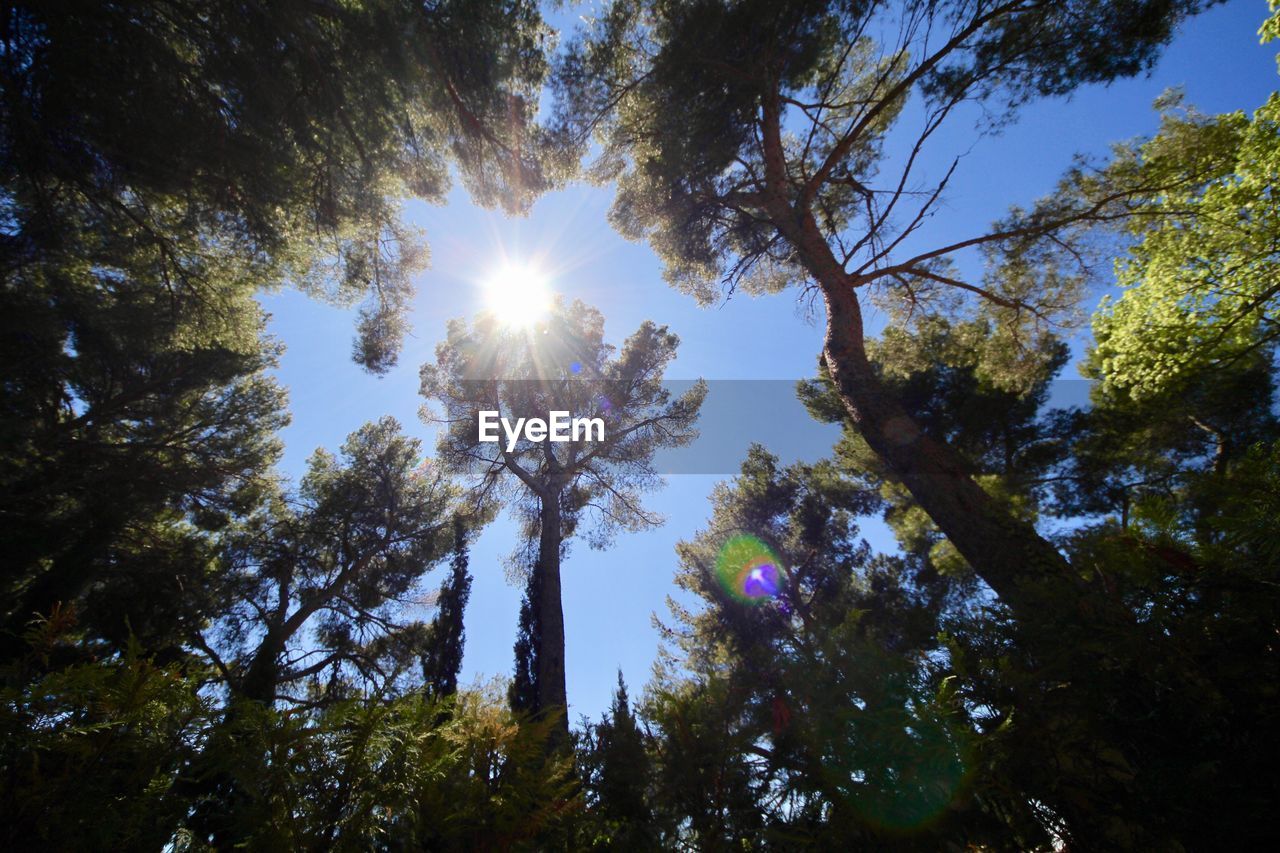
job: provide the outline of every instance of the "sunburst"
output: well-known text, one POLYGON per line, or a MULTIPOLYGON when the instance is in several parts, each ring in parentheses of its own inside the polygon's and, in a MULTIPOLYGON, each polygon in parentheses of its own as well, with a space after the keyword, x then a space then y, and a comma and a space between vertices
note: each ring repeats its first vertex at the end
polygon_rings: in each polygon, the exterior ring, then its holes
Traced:
POLYGON ((508 262, 503 264, 488 277, 483 285, 486 307, 503 325, 513 328, 529 328, 547 316, 554 306, 554 297, 545 273, 533 265, 523 265, 508 262))

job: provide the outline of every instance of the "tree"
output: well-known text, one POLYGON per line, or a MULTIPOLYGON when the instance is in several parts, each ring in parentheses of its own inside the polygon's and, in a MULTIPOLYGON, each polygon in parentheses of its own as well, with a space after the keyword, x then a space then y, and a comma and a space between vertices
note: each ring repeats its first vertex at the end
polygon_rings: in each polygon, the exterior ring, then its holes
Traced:
MULTIPOLYGON (((231 840, 253 849, 421 849, 444 850, 498 849, 541 844, 566 831, 578 812, 568 760, 542 761, 534 771, 532 757, 543 756, 547 725, 519 720, 502 702, 499 691, 492 685, 478 690, 464 689, 443 703, 417 692, 389 699, 355 697, 306 714, 290 713, 254 705, 236 731, 221 727, 211 739, 210 752, 219 769, 240 780, 244 795, 218 813, 226 832, 210 847, 227 846, 231 840)), ((192 848, 203 849, 209 836, 197 810, 176 836, 192 848)))
MULTIPOLYGON (((1273 347, 1280 336, 1280 254, 1276 250, 1280 225, 1270 193, 1280 175, 1280 92, 1248 118, 1240 112, 1210 117, 1191 112, 1176 114, 1177 99, 1166 99, 1161 132, 1138 150, 1149 169, 1191 172, 1212 161, 1215 170, 1178 191, 1143 199, 1144 216, 1134 219, 1127 229, 1136 242, 1118 265, 1118 282, 1125 289, 1117 299, 1105 301, 1095 317, 1096 346, 1093 357, 1105 366, 1105 381, 1136 396, 1156 396, 1188 376, 1215 367, 1226 377, 1237 362, 1247 361, 1252 353, 1273 347)), ((1125 152, 1122 161, 1136 154, 1125 152)))
MULTIPOLYGON (((918 423, 962 451, 986 490, 1025 517, 1065 522, 1055 539, 1077 570, 1089 574, 1141 621, 1137 630, 1064 632, 1035 646, 982 591, 965 582, 970 570, 850 424, 836 451, 840 475, 877 492, 915 575, 983 620, 948 618, 946 651, 954 689, 986 734, 983 750, 996 775, 993 784, 1035 805, 1031 822, 1075 845, 1124 843, 1151 847, 1173 840, 1190 848, 1222 843, 1228 833, 1238 847, 1258 844, 1267 831, 1252 814, 1272 793, 1238 780, 1257 777, 1251 756, 1269 752, 1270 727, 1261 721, 1257 678, 1272 666, 1263 638, 1275 624, 1272 597, 1265 592, 1274 571, 1274 550, 1264 546, 1275 526, 1245 504, 1269 505, 1263 496, 1276 432, 1272 354, 1265 346, 1230 365, 1207 366, 1167 384, 1159 395, 1133 395, 1105 379, 1095 354, 1085 364, 1097 381, 1089 409, 1045 412, 1047 386, 1064 359, 1043 359, 1047 371, 1020 395, 999 390, 983 379, 979 329, 932 323, 909 335, 892 328, 870 348, 877 369, 918 423), (1231 732, 1249 732, 1250 748, 1227 746, 1231 732), (1198 794, 1166 780, 1196 776, 1198 794), (1033 671, 1016 663, 1034 659, 1033 671)), ((817 417, 839 419, 845 414, 827 380, 802 385, 802 395, 817 417)))
MULTIPOLYGON (((1095 354, 1085 361, 1090 376, 1097 378, 1090 408, 1046 411, 1049 385, 1066 359, 1060 343, 1036 360, 1044 369, 1018 394, 992 383, 989 365, 1001 363, 982 327, 932 320, 909 333, 893 327, 868 348, 877 370, 917 423, 961 452, 982 487, 1020 517, 1060 526, 1054 540, 1077 570, 1090 576, 1139 620, 1134 630, 1106 631, 1067 625, 1041 643, 1008 618, 1008 612, 971 581, 971 569, 849 423, 834 459, 841 476, 875 493, 910 565, 913 579, 981 620, 948 617, 946 651, 953 690, 970 710, 998 789, 1018 792, 1023 819, 1073 844, 1157 846, 1171 839, 1191 847, 1222 843, 1221 817, 1231 813, 1231 836, 1240 847, 1255 844, 1264 832, 1249 811, 1270 794, 1237 782, 1256 775, 1247 756, 1267 751, 1268 728, 1257 716, 1256 674, 1271 666, 1262 638, 1274 618, 1265 588, 1273 570, 1266 549, 1255 551, 1264 535, 1258 514, 1242 511, 1241 500, 1261 500, 1247 465, 1263 480, 1276 430, 1272 354, 1264 347, 1230 365, 1185 374, 1157 395, 1135 396, 1107 381, 1095 354), (1185 787, 1165 781, 1205 773, 1212 764, 1214 800, 1201 792, 1194 806, 1185 787), (1224 745, 1227 732, 1256 732, 1254 745, 1246 751, 1224 745)), ((841 421, 846 414, 827 378, 801 385, 802 397, 818 418, 841 421)))
POLYGON ((465 523, 461 517, 455 516, 455 541, 449 577, 441 587, 435 601, 436 613, 431 623, 421 658, 424 682, 433 696, 442 697, 455 694, 462 664, 465 639, 463 618, 470 595, 472 577, 468 569, 467 532, 465 523))
MULTIPOLYGON (((0 659, 11 660, 23 654, 25 629, 32 617, 48 617, 55 607, 77 612, 82 639, 110 651, 124 649, 131 633, 153 653, 174 655, 190 627, 209 615, 214 604, 208 594, 216 531, 255 506, 268 486, 267 470, 280 452, 274 431, 288 422, 283 392, 265 373, 275 363, 276 349, 259 342, 262 318, 247 289, 215 295, 166 290, 151 247, 115 245, 87 238, 75 267, 7 280, 2 289, 6 394, 0 405, 0 538, 8 554, 0 575, 5 603, 0 610, 0 659)), ((225 270, 217 276, 248 274, 245 270, 225 270)))
MULTIPOLYGON (((953 322, 932 316, 905 327, 888 327, 880 339, 868 341, 868 356, 881 382, 900 402, 906 413, 925 433, 947 443, 961 456, 977 484, 1010 514, 1028 521, 1042 517, 1041 506, 1066 455, 1064 436, 1071 428, 1064 414, 1044 411, 1052 385, 1069 357, 1066 345, 1052 336, 1044 336, 1035 347, 1019 352, 1001 341, 986 321, 953 322), (1010 388, 1001 377, 1016 370, 1018 385, 1010 388)), ((895 471, 871 449, 849 415, 821 360, 818 379, 800 383, 799 396, 816 419, 843 424, 843 434, 834 451, 841 473, 877 493, 884 503, 883 515, 904 551, 928 560, 934 569, 955 577, 972 577, 973 570, 896 476, 895 471)))
POLYGON ((1212 484, 1229 482, 1235 468, 1252 447, 1273 440, 1277 421, 1271 408, 1275 395, 1274 344, 1240 354, 1231 366, 1203 363, 1198 370, 1163 379, 1158 392, 1138 392, 1113 381, 1097 348, 1091 350, 1082 369, 1094 380, 1091 408, 1073 414, 1066 425, 1064 446, 1069 451, 1062 475, 1057 483, 1055 512, 1066 515, 1111 517, 1123 531, 1129 527, 1141 505, 1167 500, 1188 514, 1182 523, 1202 526, 1212 520, 1221 509, 1212 484))
POLYGON ((343 446, 341 461, 323 449, 316 452, 295 496, 277 493, 227 538, 220 568, 226 595, 224 607, 211 628, 191 632, 190 641, 216 670, 229 695, 225 714, 203 751, 183 777, 183 793, 193 804, 190 822, 200 836, 222 846, 246 842, 252 829, 244 814, 259 798, 244 782, 255 774, 275 772, 262 750, 234 750, 229 742, 271 740, 274 708, 280 703, 300 709, 327 708, 352 697, 379 700, 419 691, 410 674, 439 638, 422 620, 405 621, 399 616, 414 600, 424 574, 456 548, 471 520, 460 514, 458 490, 433 465, 422 463, 419 442, 404 437, 396 420, 386 417, 353 433, 343 446))
MULTIPOLYGON (((6 805, 0 840, 8 848, 79 849, 161 848, 172 840, 172 831, 187 812, 190 804, 172 784, 180 769, 195 756, 197 742, 217 713, 209 696, 201 694, 200 678, 176 664, 158 666, 142 658, 136 643, 117 659, 82 660, 29 679, 9 679, 0 689, 0 794, 6 805)), ((67 620, 56 617, 29 630, 29 646, 38 654, 67 645, 69 641, 56 635, 69 627, 67 620)))
MULTIPOLYGON (((1280 224, 1270 194, 1280 176, 1280 93, 1274 94, 1250 118, 1239 112, 1208 117, 1183 106, 1179 92, 1161 98, 1162 120, 1160 133, 1143 144, 1120 149, 1112 169, 1126 169, 1140 161, 1148 172, 1196 177, 1171 191, 1141 198, 1143 216, 1129 219, 1126 230, 1135 243, 1117 264, 1118 282, 1125 289, 1115 301, 1106 298, 1093 319, 1096 343, 1092 356, 1097 370, 1112 387, 1136 397, 1166 396, 1186 378, 1216 368, 1227 382, 1236 364, 1273 347, 1280 338, 1280 287, 1276 284, 1280 254, 1276 250, 1280 224)), ((1261 29, 1264 43, 1280 36, 1280 11, 1275 11, 1261 29)))
POLYGON ((286 422, 283 396, 266 375, 278 350, 261 336, 265 318, 253 295, 286 282, 345 304, 365 299, 354 357, 372 372, 394 365, 414 273, 426 260, 424 249, 397 219, 401 198, 443 199, 452 169, 480 202, 518 211, 556 179, 558 166, 531 118, 544 75, 546 29, 532 4, 465 0, 427 5, 399 0, 352 4, 286 0, 276 3, 13 4, 0 13, 0 199, 5 211, 0 244, 0 323, 5 393, 0 408, 0 539, 10 557, 0 578, 6 602, 0 614, 0 659, 20 657, 25 626, 60 606, 78 609, 86 637, 121 649, 131 630, 156 654, 179 655, 178 639, 207 615, 206 588, 218 531, 259 501, 278 450, 272 432, 286 422))
POLYGON ((1081 83, 1108 80, 1147 69, 1177 23, 1205 4, 1197 2, 1078 2, 885 3, 648 2, 629 0, 612 4, 570 51, 557 72, 562 128, 583 141, 593 132, 602 149, 595 172, 620 184, 610 218, 625 235, 646 239, 664 258, 670 283, 707 299, 719 281, 753 290, 776 290, 812 282, 827 310, 824 359, 842 400, 866 442, 887 464, 964 557, 1016 612, 1034 619, 1060 586, 1095 620, 1110 607, 1083 587, 1059 553, 1025 521, 1012 516, 979 487, 953 449, 919 429, 877 376, 866 354, 860 295, 876 289, 889 302, 926 309, 940 301, 969 300, 1003 336, 1026 339, 1039 321, 1071 305, 1084 279, 1075 269, 1077 231, 1122 214, 1125 200, 1140 191, 1158 192, 1160 184, 1104 185, 1082 170, 1070 172, 1059 194, 962 241, 922 247, 923 230, 947 188, 951 170, 922 192, 916 190, 920 154, 940 126, 967 100, 1009 109, 1036 94, 1063 94, 1081 83), (989 273, 979 281, 960 273, 955 259, 968 250, 986 252, 989 273), (906 108, 919 105, 920 132, 903 140, 889 134, 906 108), (899 171, 881 176, 883 146, 890 139, 908 153, 899 171))
POLYGON ((535 714, 539 707, 539 690, 540 654, 543 636, 541 617, 541 603, 543 599, 543 573, 535 563, 534 569, 530 571, 518 614, 516 638, 513 649, 514 655, 514 667, 513 678, 508 690, 508 701, 513 710, 523 713, 535 714))
POLYGON ((192 640, 218 669, 234 697, 269 705, 281 700, 306 705, 322 704, 349 694, 356 685, 375 696, 402 693, 401 681, 435 636, 424 622, 398 620, 397 613, 413 602, 423 576, 450 553, 475 519, 468 519, 458 504, 460 493, 433 464, 421 462, 419 443, 400 434, 399 424, 388 416, 353 433, 342 448, 342 459, 317 450, 295 496, 276 495, 228 541, 223 559, 230 606, 211 631, 194 634, 192 640))
MULTIPOLYGON (((424 418, 443 425, 437 456, 447 471, 470 478, 481 496, 508 499, 525 521, 525 547, 516 557, 518 565, 531 566, 529 595, 521 626, 529 663, 518 663, 516 685, 524 684, 538 714, 566 714, 564 635, 560 569, 566 540, 583 530, 593 547, 604 547, 618 531, 644 529, 660 520, 641 506, 640 494, 658 484, 652 461, 659 448, 685 445, 697 435, 692 428, 706 389, 700 382, 676 398, 662 383, 663 372, 675 353, 679 339, 665 328, 646 321, 618 350, 604 342, 602 315, 579 301, 567 306, 561 301, 539 329, 504 328, 492 315, 483 314, 472 323, 451 321, 446 341, 437 346, 435 363, 422 366, 421 395, 440 402, 442 411, 424 410, 424 418), (550 419, 552 411, 568 412, 570 418, 599 418, 603 430, 584 429, 561 442, 501 434, 495 442, 482 441, 479 417, 486 410, 514 425, 526 418, 550 419)), ((567 736, 567 719, 561 716, 560 737, 567 736)))
POLYGON ((637 723, 622 675, 619 670, 617 688, 609 709, 599 722, 586 727, 578 744, 578 752, 587 795, 588 819, 587 826, 596 828, 589 841, 593 848, 609 850, 659 850, 659 834, 650 802, 653 773, 645 737, 637 723))
POLYGON ((1257 756, 1274 751, 1275 730, 1266 721, 1269 690, 1258 686, 1275 678, 1269 638, 1280 623, 1275 607, 1275 521, 1267 515, 1277 433, 1273 356, 1263 350, 1225 370, 1220 364, 1182 375, 1167 395, 1133 397, 1104 380, 1095 384, 1091 408, 1070 414, 1062 440, 1068 455, 1054 473, 1052 494, 1042 496, 1041 512, 1070 520, 1058 540, 1076 568, 1091 575, 1141 620, 1142 631, 1112 633, 1091 642, 1108 644, 1103 666, 1089 666, 1066 649, 1037 655, 1042 666, 1063 678, 1057 690, 1027 691, 1029 678, 1004 662, 1018 643, 1015 633, 1001 627, 954 657, 975 704, 1009 702, 1009 695, 1022 693, 1002 748, 1010 758, 1007 772, 1063 822, 1059 834, 1073 844, 1094 845, 1111 836, 1142 847, 1175 842, 1190 850, 1221 845, 1248 847, 1263 843, 1272 828, 1257 820, 1258 808, 1278 795, 1270 782, 1257 783, 1257 756), (1092 724, 1053 728, 1055 737, 1045 741, 1046 723, 1068 710, 1092 724), (1061 769, 1091 762, 1102 772, 1092 780, 1061 769), (1070 764, 1042 754, 1049 742, 1070 764), (1194 777, 1194 785, 1169 782, 1194 777))
POLYGON ((945 843, 1030 846, 1043 840, 1043 831, 989 759, 981 729, 951 672, 943 633, 971 623, 968 598, 921 559, 876 557, 859 537, 856 519, 881 505, 878 496, 830 462, 784 467, 762 447, 754 446, 736 479, 715 488, 711 521, 692 541, 681 543, 677 584, 699 597, 697 609, 672 605, 672 660, 650 691, 655 697, 644 712, 657 724, 678 824, 685 817, 694 824, 699 847, 744 840, 803 841, 821 847, 851 843, 894 849, 934 849, 945 843), (735 552, 744 536, 754 541, 750 564, 774 572, 775 582, 758 595, 744 587, 735 552), (717 788, 730 773, 740 776, 756 806, 733 816, 717 788), (689 763, 720 750, 725 754, 692 777, 689 763))
POLYGON ((423 258, 396 217, 396 200, 407 195, 442 201, 453 166, 479 202, 521 211, 554 174, 538 161, 544 150, 532 120, 546 64, 543 49, 548 34, 533 4, 464 0, 427 5, 399 0, 347 5, 287 0, 269 4, 141 3, 127 6, 18 3, 4 11, 0 82, 6 94, 0 125, 0 175, 8 209, 2 267, 7 275, 76 260, 73 236, 90 217, 109 232, 132 231, 164 253, 173 286, 201 291, 219 282, 203 277, 198 253, 181 245, 181 229, 195 226, 218 238, 203 247, 257 260, 259 288, 291 281, 346 302, 368 295, 354 357, 373 372, 394 365, 411 288, 408 275, 423 258))

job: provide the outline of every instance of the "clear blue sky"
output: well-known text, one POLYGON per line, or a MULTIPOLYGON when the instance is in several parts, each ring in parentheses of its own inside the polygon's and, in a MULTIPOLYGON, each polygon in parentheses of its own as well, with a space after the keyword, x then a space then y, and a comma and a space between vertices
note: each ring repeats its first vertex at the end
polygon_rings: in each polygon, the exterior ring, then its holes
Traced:
MULTIPOLYGON (((738 296, 707 310, 662 283, 658 259, 646 246, 627 242, 615 234, 605 221, 612 190, 576 186, 540 199, 527 219, 513 219, 473 206, 460 188, 451 193, 447 207, 410 204, 406 218, 423 229, 432 254, 432 267, 419 277, 410 335, 396 369, 381 379, 363 373, 349 360, 355 313, 323 305, 290 291, 261 298, 272 317, 269 330, 287 346, 277 377, 289 389, 293 423, 283 433, 286 449, 282 469, 296 480, 316 447, 337 448, 347 434, 369 420, 392 414, 432 452, 435 431, 418 420, 418 367, 430 360, 450 318, 473 315, 483 304, 478 284, 503 258, 538 259, 555 274, 552 285, 559 293, 596 305, 605 315, 607 337, 618 344, 646 318, 667 325, 681 337, 680 353, 667 376, 676 379, 795 379, 812 376, 822 336, 820 307, 798 306, 794 293, 758 299, 738 296)), ((1111 142, 1152 132, 1157 124, 1151 101, 1168 86, 1183 86, 1190 102, 1206 113, 1255 109, 1277 86, 1276 45, 1259 46, 1255 32, 1267 13, 1265 0, 1235 0, 1192 20, 1167 50, 1151 77, 1081 90, 1072 99, 1033 103, 1002 136, 981 140, 961 163, 942 212, 932 220, 922 238, 939 245, 974 233, 1015 203, 1028 203, 1049 191, 1075 152, 1104 154, 1111 142)), ((675 542, 692 536, 709 517, 707 495, 719 476, 675 475, 646 504, 669 519, 660 529, 622 536, 604 553, 573 542, 564 567, 568 694, 573 721, 583 714, 596 718, 607 706, 619 667, 636 695, 648 678, 659 641, 650 614, 666 615, 665 596, 674 595, 675 542)), ((504 517, 488 527, 471 553, 473 592, 467 615, 463 682, 510 673, 520 590, 506 583, 501 558, 512 550, 517 528, 504 517)), ((973 125, 961 118, 938 141, 933 172, 946 166, 942 158, 971 148, 973 125)), ((892 547, 878 522, 864 528, 873 545, 892 547)), ((829 446, 817 444, 804 456, 813 461, 827 454, 829 446)), ((742 444, 751 439, 752 424, 742 424, 742 444)))

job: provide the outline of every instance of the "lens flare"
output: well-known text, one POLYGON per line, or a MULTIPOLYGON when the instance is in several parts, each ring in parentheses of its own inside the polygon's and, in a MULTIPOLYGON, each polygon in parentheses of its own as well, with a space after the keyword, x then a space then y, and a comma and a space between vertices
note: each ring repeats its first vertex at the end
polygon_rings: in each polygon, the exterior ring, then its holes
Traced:
POLYGON ((760 539, 748 534, 740 534, 729 538, 721 548, 716 561, 716 577, 722 588, 735 599, 745 603, 754 604, 776 598, 781 591, 786 578, 785 569, 776 554, 760 539))

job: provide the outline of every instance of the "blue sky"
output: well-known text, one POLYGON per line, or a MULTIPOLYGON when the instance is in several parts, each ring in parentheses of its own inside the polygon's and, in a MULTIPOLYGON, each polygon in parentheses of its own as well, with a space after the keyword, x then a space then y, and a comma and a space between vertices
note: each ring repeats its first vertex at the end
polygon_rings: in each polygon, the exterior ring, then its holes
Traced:
MULTIPOLYGON (((473 206, 459 187, 444 207, 408 204, 405 218, 423 230, 431 249, 432 267, 418 277, 410 335, 397 368, 381 379, 364 374, 349 359, 355 312, 327 306, 290 291, 261 297, 271 315, 270 332, 287 346, 277 376, 289 390, 293 422, 284 432, 283 472, 297 479, 315 448, 337 449, 347 434, 369 420, 391 414, 431 452, 435 432, 419 420, 418 368, 430 360, 450 318, 473 315, 483 304, 480 282, 505 259, 541 261, 558 293, 584 300, 603 311, 608 339, 618 344, 646 318, 667 325, 681 337, 680 353, 667 374, 670 379, 795 379, 812 376, 822 338, 821 307, 797 304, 794 292, 760 299, 739 295, 705 310, 663 283, 657 258, 646 246, 624 241, 606 223, 612 190, 578 185, 540 199, 527 218, 513 219, 473 206)), ((1017 123, 995 138, 976 139, 971 122, 961 117, 939 134, 931 170, 936 176, 956 152, 967 151, 947 194, 947 203, 921 236, 935 246, 972 235, 1015 203, 1027 203, 1048 192, 1076 152, 1104 155, 1112 142, 1150 133, 1157 124, 1151 101, 1169 86, 1183 86, 1189 102, 1205 113, 1256 109, 1276 87, 1276 45, 1259 46, 1256 31, 1268 12, 1265 0, 1235 0, 1193 19, 1171 45, 1150 77, 1080 90, 1071 98, 1037 102, 1022 110, 1017 123)), ((572 543, 563 576, 567 648, 567 686, 572 718, 598 715, 607 707, 619 667, 636 695, 647 680, 659 642, 650 614, 666 615, 665 598, 674 594, 675 544, 703 527, 709 514, 708 494, 719 475, 671 475, 664 490, 649 495, 646 506, 666 516, 667 524, 648 532, 622 535, 607 552, 572 543)), ((484 532, 470 555, 474 584, 468 613, 463 682, 509 674, 521 590, 506 583, 502 558, 514 548, 515 524, 502 517, 484 532)), ((873 546, 890 548, 882 526, 872 521, 864 529, 873 546)), ((804 456, 811 461, 826 455, 830 447, 818 443, 804 456)), ((744 421, 740 438, 745 446, 758 426, 744 421)))

